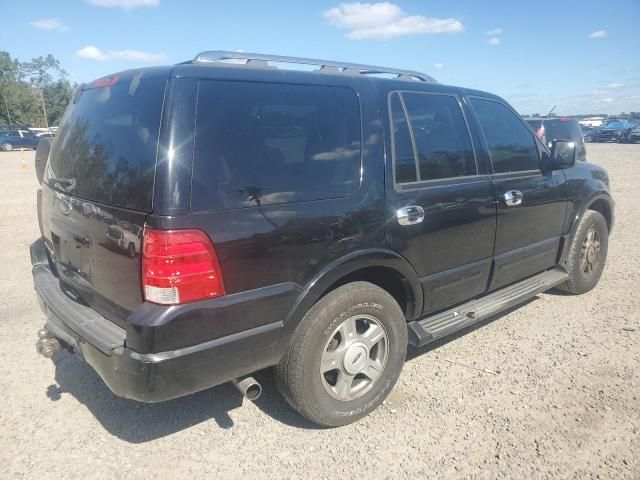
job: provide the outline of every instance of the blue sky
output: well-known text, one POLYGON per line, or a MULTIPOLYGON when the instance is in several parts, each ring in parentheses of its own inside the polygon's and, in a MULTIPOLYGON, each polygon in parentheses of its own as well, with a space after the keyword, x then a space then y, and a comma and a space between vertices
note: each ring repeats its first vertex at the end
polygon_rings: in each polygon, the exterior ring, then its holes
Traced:
POLYGON ((288 1, 69 0, 57 2, 0 0, 3 21, 0 33, 0 48, 23 61, 49 52, 59 59, 73 81, 82 82, 119 70, 154 64, 169 64, 193 58, 200 51, 210 49, 239 50, 340 60, 419 70, 432 74, 439 82, 491 91, 505 97, 522 113, 546 112, 556 104, 558 114, 640 112, 640 0, 580 1, 561 0, 499 1, 484 0, 425 1, 397 0, 390 2, 288 1))

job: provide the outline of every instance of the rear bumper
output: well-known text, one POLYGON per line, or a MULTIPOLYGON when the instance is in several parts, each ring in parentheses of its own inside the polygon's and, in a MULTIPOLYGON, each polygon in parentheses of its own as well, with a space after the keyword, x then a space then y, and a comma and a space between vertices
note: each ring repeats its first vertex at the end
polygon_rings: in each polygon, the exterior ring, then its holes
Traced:
POLYGON ((182 396, 220 384, 275 364, 279 359, 277 346, 283 335, 283 322, 275 322, 179 349, 153 353, 141 353, 127 347, 126 331, 74 299, 72 293, 64 290, 45 262, 33 258, 35 243, 32 247, 33 276, 35 289, 41 307, 46 316, 46 327, 50 334, 74 351, 95 370, 109 388, 118 396, 144 402, 158 402, 182 396))

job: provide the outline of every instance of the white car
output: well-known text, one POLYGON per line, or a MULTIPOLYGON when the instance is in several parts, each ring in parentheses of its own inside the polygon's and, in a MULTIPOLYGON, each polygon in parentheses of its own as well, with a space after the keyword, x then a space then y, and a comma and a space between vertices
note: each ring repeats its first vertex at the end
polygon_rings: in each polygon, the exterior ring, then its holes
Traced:
POLYGON ((126 253, 129 257, 134 258, 139 253, 141 230, 137 227, 127 222, 121 221, 116 224, 110 225, 106 235, 108 244, 110 248, 126 253))

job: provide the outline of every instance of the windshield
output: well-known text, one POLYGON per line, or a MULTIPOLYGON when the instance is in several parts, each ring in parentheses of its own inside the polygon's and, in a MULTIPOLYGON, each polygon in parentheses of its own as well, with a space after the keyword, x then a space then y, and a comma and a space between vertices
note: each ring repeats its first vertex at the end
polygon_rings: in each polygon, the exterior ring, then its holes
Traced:
POLYGON ((157 143, 166 77, 144 71, 132 71, 101 79, 82 89, 66 112, 52 148, 45 179, 50 186, 80 197, 99 202, 144 211, 151 211, 153 183, 156 159, 157 143))

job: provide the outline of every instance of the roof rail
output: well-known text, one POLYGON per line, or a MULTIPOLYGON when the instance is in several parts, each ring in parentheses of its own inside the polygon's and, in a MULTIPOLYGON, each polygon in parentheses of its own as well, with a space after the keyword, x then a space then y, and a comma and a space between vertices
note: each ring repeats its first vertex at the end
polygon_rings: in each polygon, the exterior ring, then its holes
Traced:
POLYGON ((334 73, 361 74, 389 74, 396 75, 396 78, 406 80, 417 80, 429 83, 439 83, 430 76, 420 72, 367 65, 306 58, 293 57, 253 53, 212 50, 199 53, 194 59, 192 63, 210 63, 223 62, 227 60, 244 60, 245 64, 258 67, 271 67, 268 62, 276 62, 305 65, 315 65, 320 67, 319 71, 334 73))

